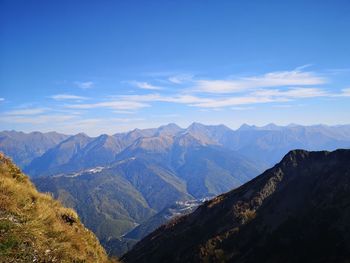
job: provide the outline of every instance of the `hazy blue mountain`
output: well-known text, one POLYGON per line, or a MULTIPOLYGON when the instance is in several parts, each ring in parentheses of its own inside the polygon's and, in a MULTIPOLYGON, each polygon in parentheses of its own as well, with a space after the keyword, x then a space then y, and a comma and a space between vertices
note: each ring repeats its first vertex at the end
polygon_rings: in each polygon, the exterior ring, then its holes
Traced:
POLYGON ((0 134, 0 151, 4 153, 12 158, 14 162, 22 168, 24 167, 37 157, 41 156, 43 154, 48 150, 67 138, 68 136, 54 132, 50 132, 46 133, 36 132, 26 133, 14 131, 2 131, 0 134))
POLYGON ((117 140, 125 146, 128 146, 138 139, 141 138, 145 137, 149 137, 154 136, 157 131, 157 129, 153 128, 155 129, 150 128, 152 129, 135 129, 129 132, 125 133, 118 133, 113 135, 117 140))
MULTIPOLYGON (((26 134, 16 133, 11 138, 13 152, 6 151, 13 158, 19 158, 25 165, 25 171, 29 173, 40 190, 51 192, 66 205, 76 209, 87 226, 95 231, 99 238, 105 241, 112 240, 120 245, 121 251, 132 246, 135 242, 135 238, 125 238, 120 242, 121 236, 140 224, 146 230, 144 223, 157 213, 179 201, 185 201, 220 194, 243 184, 283 157, 286 152, 296 148, 304 148, 310 150, 330 150, 350 147, 350 125, 332 126, 319 125, 311 126, 292 125, 282 126, 271 124, 261 127, 245 125, 234 131, 223 125, 206 125, 194 123, 184 130, 174 123, 151 129, 136 129, 129 132, 92 137, 82 134, 68 136, 51 133, 32 137, 37 139, 32 142, 26 134)), ((9 135, 2 135, 0 149, 7 149, 9 135)))
POLYGON ((252 126, 245 124, 236 130, 232 130, 222 125, 218 125, 210 126, 197 123, 193 123, 187 130, 192 136, 208 144, 215 144, 238 152, 266 168, 276 163, 290 150, 300 148, 308 150, 334 150, 338 148, 350 148, 350 125, 343 125, 333 126, 321 125, 305 126, 293 124, 286 126, 278 126, 272 123, 262 127, 252 126))
POLYGON ((186 190, 186 182, 180 179, 178 175, 168 169, 143 159, 135 158, 131 158, 119 162, 110 168, 114 173, 128 181, 131 184, 139 191, 148 203, 150 207, 158 211, 171 204, 179 200, 185 200, 193 198, 186 190))
POLYGON ((225 138, 232 130, 226 126, 224 125, 205 125, 198 123, 194 122, 185 130, 189 133, 194 137, 199 139, 204 142, 211 144, 214 144, 221 143, 222 138, 225 138))
POLYGON ((61 142, 53 148, 49 149, 46 153, 39 157, 35 159, 25 168, 25 172, 26 172, 31 176, 45 175, 49 175, 63 173, 78 170, 84 167, 84 163, 73 162, 78 158, 82 151, 93 139, 82 133, 72 136, 61 142))
POLYGON ((127 263, 138 262, 236 262, 240 263, 267 262, 277 263, 282 262, 292 263, 297 262, 347 262, 350 257, 350 161, 350 150, 339 150, 332 152, 309 152, 301 150, 296 150, 287 154, 280 163, 244 185, 209 201, 198 207, 193 213, 173 220, 157 229, 134 246, 127 254, 122 257, 122 261, 127 263))
POLYGON ((199 198, 211 195, 215 195, 227 191, 232 188, 240 185, 250 179, 261 171, 259 164, 254 164, 245 157, 221 146, 207 144, 206 139, 194 137, 190 132, 182 132, 173 137, 169 136, 163 136, 140 138, 133 144, 120 153, 117 158, 125 159, 130 158, 136 158, 138 165, 145 164, 148 166, 157 167, 169 172, 173 176, 169 176, 166 180, 176 180, 181 189, 185 189, 192 197, 199 198))
POLYGON ((178 156, 176 169, 177 173, 182 180, 186 181, 187 191, 196 198, 200 198, 225 192, 242 184, 257 175, 261 171, 260 167, 246 158, 241 156, 237 153, 218 146, 200 146, 202 147, 178 149, 178 156), (179 165, 179 160, 183 163, 179 165), (179 159, 183 156, 183 160, 179 159))
MULTIPOLYGON (((99 234, 100 225, 107 225, 109 219, 129 221, 125 228, 115 229, 120 234, 131 229, 135 223, 139 224, 153 213, 161 210, 179 200, 188 200, 209 195, 215 195, 234 187, 240 185, 257 174, 259 170, 250 162, 228 150, 210 146, 204 146, 193 150, 185 149, 185 158, 181 162, 174 162, 176 156, 167 140, 162 144, 157 140, 154 144, 152 138, 145 138, 135 142, 135 144, 127 148, 120 154, 125 159, 119 159, 105 167, 96 167, 87 171, 67 173, 59 176, 43 177, 33 180, 40 190, 52 192, 66 205, 74 207, 81 215, 83 222, 94 230, 100 238, 106 238, 105 234, 99 234), (98 192, 98 199, 108 201, 112 207, 121 200, 117 199, 123 194, 129 198, 132 203, 142 197, 149 214, 141 213, 140 217, 132 216, 134 207, 138 212, 139 208, 130 204, 122 206, 118 204, 118 212, 108 210, 104 213, 109 215, 104 218, 96 219, 92 214, 102 211, 98 201, 90 201, 95 199, 98 192), (89 218, 83 214, 88 210, 96 212, 89 212, 89 218), (177 163, 177 167, 171 164, 177 163), (110 197, 116 194, 115 198, 110 197)), ((119 236, 115 234, 110 236, 119 236)))
POLYGON ((162 126, 159 127, 154 135, 159 136, 165 135, 168 136, 174 136, 179 133, 185 130, 181 128, 177 125, 173 123, 172 123, 162 126))
POLYGON ((93 138, 82 133, 71 136, 58 144, 41 156, 35 159, 25 167, 25 171, 32 176, 39 176, 54 175, 76 171, 97 166, 104 166, 111 163, 116 160, 117 154, 141 138, 147 138, 156 134, 161 138, 163 135, 176 133, 180 128, 174 124, 170 124, 156 129, 146 129, 144 130, 136 129, 127 133, 116 134, 112 136, 107 135, 103 135, 93 138))
MULTIPOLYGON (((157 135, 153 137, 140 137, 116 156, 116 160, 103 167, 98 166, 87 171, 66 173, 56 176, 34 178, 34 182, 41 191, 51 192, 66 205, 75 208, 80 215, 85 225, 92 229, 101 240, 108 240, 118 239, 123 234, 131 230, 137 225, 147 221, 154 214, 180 201, 186 201, 211 195, 213 196, 238 186, 252 178, 260 172, 257 166, 246 158, 241 156, 237 153, 216 145, 208 145, 188 134, 182 134, 182 130, 177 136, 157 135)), ((148 222, 145 228, 150 229, 155 226, 148 222)), ((124 239, 122 246, 129 245, 124 239)), ((118 240, 112 241, 118 244, 118 240)))
POLYGON ((324 125, 304 126, 293 124, 286 126, 278 126, 272 123, 262 127, 243 125, 238 130, 232 130, 223 125, 205 125, 198 123, 193 123, 187 129, 183 129, 174 124, 170 124, 152 129, 136 129, 129 132, 116 134, 112 136, 104 135, 94 138, 81 134, 75 135, 68 138, 62 135, 57 136, 48 145, 44 139, 39 139, 45 147, 39 147, 27 140, 25 146, 22 142, 25 138, 19 133, 11 137, 12 144, 18 147, 9 147, 5 140, 1 141, 0 149, 5 149, 7 154, 25 165, 26 170, 31 176, 52 175, 69 172, 96 166, 103 166, 124 158, 126 149, 130 148, 127 152, 134 151, 147 152, 148 158, 164 162, 162 155, 158 148, 167 147, 165 155, 169 157, 169 149, 176 145, 189 147, 206 146, 217 146, 235 151, 256 162, 256 166, 265 168, 274 164, 287 152, 296 148, 301 148, 309 150, 333 150, 340 147, 345 148, 350 147, 350 125, 328 126, 324 125), (31 154, 37 148, 36 155, 31 154), (29 152, 32 159, 26 157, 29 152), (26 159, 24 163, 22 158, 26 159))
POLYGON ((220 141, 221 144, 246 156, 266 166, 270 166, 276 163, 287 152, 293 149, 320 150, 334 150, 338 148, 350 148, 350 125, 333 126, 319 125, 310 126, 292 125, 283 127, 270 124, 263 127, 249 127, 246 125, 239 129, 230 133, 220 141))

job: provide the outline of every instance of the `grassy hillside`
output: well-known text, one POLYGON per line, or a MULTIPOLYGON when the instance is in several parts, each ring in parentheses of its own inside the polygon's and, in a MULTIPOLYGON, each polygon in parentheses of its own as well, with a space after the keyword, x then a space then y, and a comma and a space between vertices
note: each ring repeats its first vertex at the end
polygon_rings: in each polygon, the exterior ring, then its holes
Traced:
POLYGON ((53 193, 54 197, 61 201, 65 205, 72 208, 77 211, 84 224, 98 236, 100 240, 107 239, 111 236, 116 237, 120 236, 134 227, 136 222, 138 223, 156 213, 149 206, 141 194, 125 179, 119 176, 115 176, 108 171, 101 171, 98 175, 86 173, 76 177, 58 177, 36 178, 32 180, 37 186, 40 191, 53 193))
POLYGON ((94 234, 83 226, 74 210, 65 208, 57 201, 53 199, 50 195, 39 193, 27 177, 10 160, 0 153, 0 262, 111 262, 94 234))

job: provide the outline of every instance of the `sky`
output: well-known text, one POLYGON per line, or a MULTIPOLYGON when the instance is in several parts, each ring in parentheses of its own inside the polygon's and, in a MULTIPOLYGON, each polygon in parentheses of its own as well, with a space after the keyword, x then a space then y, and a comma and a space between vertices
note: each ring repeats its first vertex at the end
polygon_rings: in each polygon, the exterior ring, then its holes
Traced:
POLYGON ((94 136, 104 133, 112 134, 138 128, 156 127, 173 122, 185 127, 194 122, 209 124, 224 124, 234 129, 245 123, 261 126, 270 123, 285 125, 296 123, 306 125, 321 124, 334 125, 350 123, 350 1, 346 0, 240 1, 209 0, 147 1, 87 0, 83 1, 53 0, 0 0, 0 130, 37 131, 54 131, 70 134, 81 132, 94 136))

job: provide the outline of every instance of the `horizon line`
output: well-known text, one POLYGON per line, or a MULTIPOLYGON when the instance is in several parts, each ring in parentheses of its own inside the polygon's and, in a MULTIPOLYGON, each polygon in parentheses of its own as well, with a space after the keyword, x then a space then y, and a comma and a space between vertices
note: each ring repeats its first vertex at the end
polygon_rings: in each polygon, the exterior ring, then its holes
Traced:
POLYGON ((135 128, 122 132, 118 132, 111 134, 105 133, 101 133, 96 136, 89 135, 88 132, 84 131, 72 134, 66 133, 62 133, 54 130, 50 131, 42 131, 38 130, 26 131, 11 129, 13 130, 1 130, 0 133, 5 132, 14 132, 27 134, 38 133, 45 134, 52 133, 56 133, 69 136, 74 136, 79 134, 83 134, 87 136, 92 138, 96 138, 104 135, 113 136, 119 134, 126 134, 137 130, 144 131, 142 130, 159 129, 171 125, 175 125, 183 130, 187 130, 193 125, 199 124, 208 127, 215 127, 223 126, 233 131, 243 130, 241 129, 243 128, 262 129, 271 126, 278 128, 304 127, 314 127, 316 126, 333 127, 350 126, 350 123, 340 124, 332 124, 334 125, 321 123, 313 124, 308 124, 306 125, 294 123, 290 123, 286 125, 282 125, 271 122, 261 126, 253 124, 243 123, 236 129, 232 128, 227 125, 222 123, 216 124, 206 124, 199 122, 194 121, 189 125, 185 128, 173 122, 170 122, 166 124, 161 125, 157 127, 141 128, 135 128))

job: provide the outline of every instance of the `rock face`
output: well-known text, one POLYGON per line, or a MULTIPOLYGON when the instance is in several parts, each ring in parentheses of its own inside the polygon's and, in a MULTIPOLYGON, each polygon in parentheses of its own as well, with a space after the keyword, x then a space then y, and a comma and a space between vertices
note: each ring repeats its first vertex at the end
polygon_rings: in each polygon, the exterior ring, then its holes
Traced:
POLYGON ((53 199, 50 195, 38 193, 34 186, 26 176, 7 158, 2 154, 0 154, 0 262, 95 262, 110 262, 105 251, 101 246, 95 235, 83 226, 74 210, 65 208, 57 201, 53 199))
POLYGON ((129 252, 123 258, 123 262, 277 262, 350 262, 350 150, 338 150, 331 152, 309 152, 301 150, 295 150, 288 153, 281 162, 246 184, 232 191, 217 197, 205 203, 191 214, 175 220, 159 228, 142 240, 129 252))

